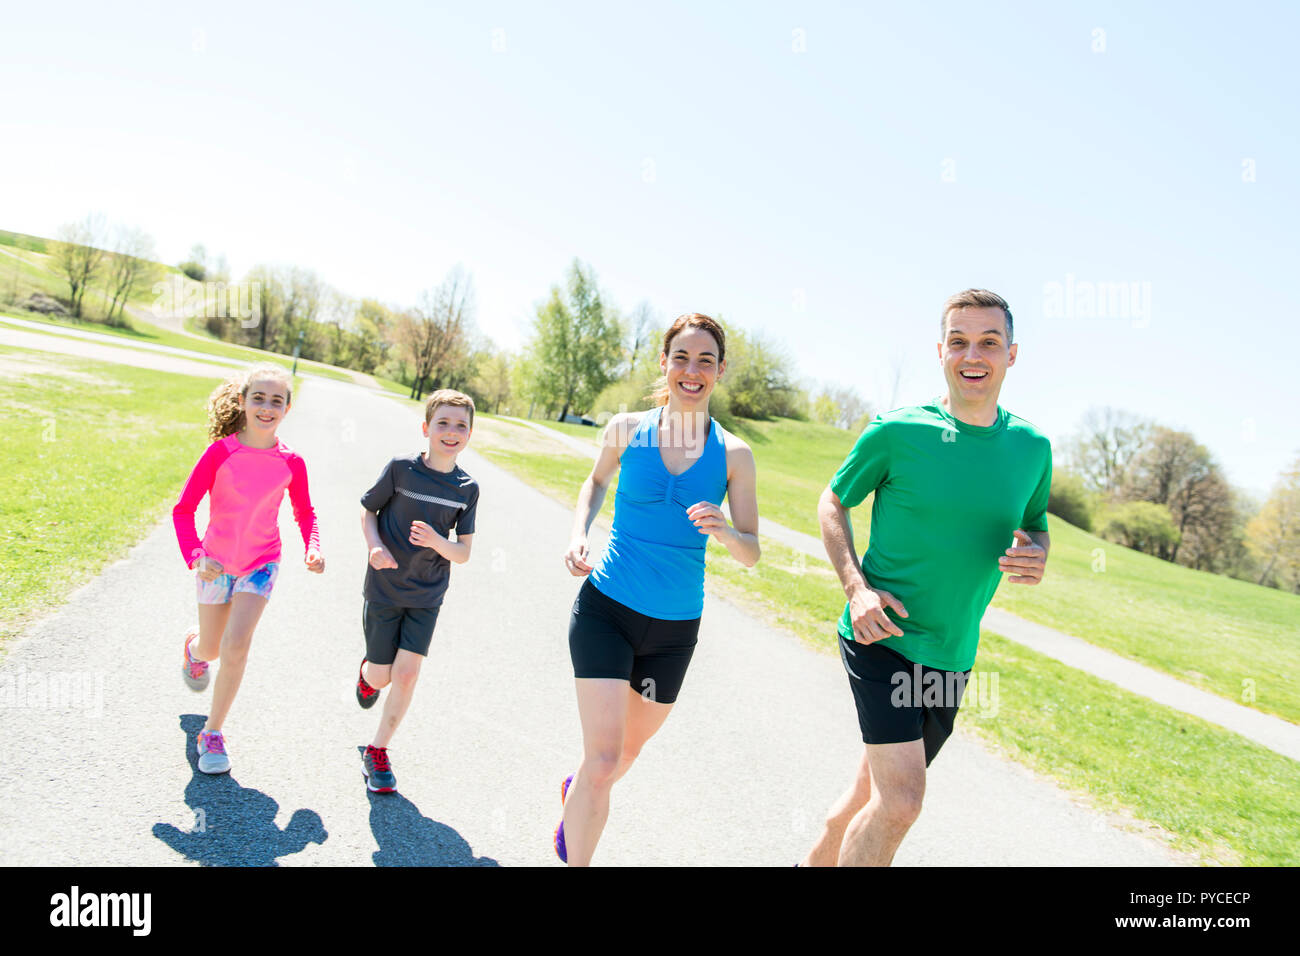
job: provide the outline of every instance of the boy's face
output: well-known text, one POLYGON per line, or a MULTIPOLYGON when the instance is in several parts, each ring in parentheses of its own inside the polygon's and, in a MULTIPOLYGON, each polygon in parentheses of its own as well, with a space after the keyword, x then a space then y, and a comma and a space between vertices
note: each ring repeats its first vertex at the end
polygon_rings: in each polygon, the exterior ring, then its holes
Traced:
POLYGON ((430 420, 423 425, 423 433, 429 440, 429 453, 454 457, 467 445, 471 432, 469 409, 461 406, 439 405, 434 409, 430 420))

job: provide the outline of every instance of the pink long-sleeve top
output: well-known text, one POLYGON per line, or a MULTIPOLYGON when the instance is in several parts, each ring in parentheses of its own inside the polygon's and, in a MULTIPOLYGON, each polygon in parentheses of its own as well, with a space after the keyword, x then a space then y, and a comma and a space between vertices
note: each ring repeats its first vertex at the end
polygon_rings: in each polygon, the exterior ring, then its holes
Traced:
POLYGON ((319 550, 319 534, 316 516, 310 500, 305 461, 280 441, 266 450, 243 445, 235 434, 212 443, 197 462, 172 513, 181 553, 188 567, 202 554, 221 562, 224 573, 241 576, 280 558, 281 548, 278 525, 278 514, 286 489, 307 551, 319 550), (194 514, 205 493, 209 495, 209 521, 202 541, 198 537, 194 514))

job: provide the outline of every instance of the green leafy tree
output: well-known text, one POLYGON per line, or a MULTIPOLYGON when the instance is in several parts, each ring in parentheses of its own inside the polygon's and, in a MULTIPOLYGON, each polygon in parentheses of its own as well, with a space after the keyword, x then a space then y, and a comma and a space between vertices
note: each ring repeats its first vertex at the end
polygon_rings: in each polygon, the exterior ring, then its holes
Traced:
POLYGON ((1246 535, 1249 548, 1261 563, 1257 583, 1266 584, 1300 593, 1300 457, 1281 476, 1264 505, 1247 526, 1246 535))
POLYGON ((1048 507, 1049 512, 1085 531, 1093 531, 1092 505, 1089 493, 1082 477, 1066 468, 1055 468, 1053 472, 1048 507))
POLYGON ((538 310, 526 365, 530 380, 524 391, 531 401, 550 410, 559 409, 558 419, 563 420, 572 409, 588 410, 593 400, 611 382, 622 359, 624 334, 618 319, 606 306, 591 269, 575 259, 568 274, 567 300, 558 287, 552 287, 549 298, 538 310))

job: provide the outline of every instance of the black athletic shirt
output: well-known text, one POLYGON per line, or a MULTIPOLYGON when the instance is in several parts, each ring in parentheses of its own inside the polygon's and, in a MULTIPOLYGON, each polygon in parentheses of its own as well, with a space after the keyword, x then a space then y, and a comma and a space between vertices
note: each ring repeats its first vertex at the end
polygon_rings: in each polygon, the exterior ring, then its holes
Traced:
POLYGON ((380 606, 430 608, 441 606, 449 581, 451 563, 432 548, 413 545, 409 539, 412 521, 423 520, 446 538, 454 527, 457 538, 474 533, 479 488, 475 480, 457 464, 450 473, 441 473, 429 468, 418 453, 412 456, 395 458, 387 464, 376 483, 361 498, 362 507, 378 514, 378 529, 381 541, 398 563, 398 568, 378 571, 368 565, 363 592, 367 601, 380 606))

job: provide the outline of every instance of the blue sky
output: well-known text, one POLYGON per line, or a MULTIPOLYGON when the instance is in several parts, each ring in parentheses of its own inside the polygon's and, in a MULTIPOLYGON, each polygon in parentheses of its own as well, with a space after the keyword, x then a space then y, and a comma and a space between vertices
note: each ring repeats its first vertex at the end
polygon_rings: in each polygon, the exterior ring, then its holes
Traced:
POLYGON ((260 261, 310 266, 340 290, 407 305, 459 262, 474 275, 480 329, 511 348, 526 338, 534 308, 576 255, 592 265, 611 299, 626 312, 647 299, 666 321, 682 311, 706 311, 784 342, 808 380, 849 384, 883 407, 892 364, 904 362, 899 404, 927 400, 944 387, 934 345, 942 299, 970 285, 996 289, 1012 303, 1021 355, 1003 390, 1003 404, 1061 441, 1090 406, 1113 405, 1192 432, 1216 454, 1233 482, 1261 494, 1300 452, 1290 401, 1296 374, 1288 349, 1300 208, 1295 6, 1151 4, 466 4, 168 5, 28 4, 5 12, 0 70, 0 227, 44 235, 93 209, 152 233, 165 260, 178 261, 195 241, 227 256, 237 275, 260 261), (1063 310, 1052 296, 1067 285, 1078 294, 1121 282, 1139 293, 1121 317, 1088 315, 1084 299, 1063 310))

